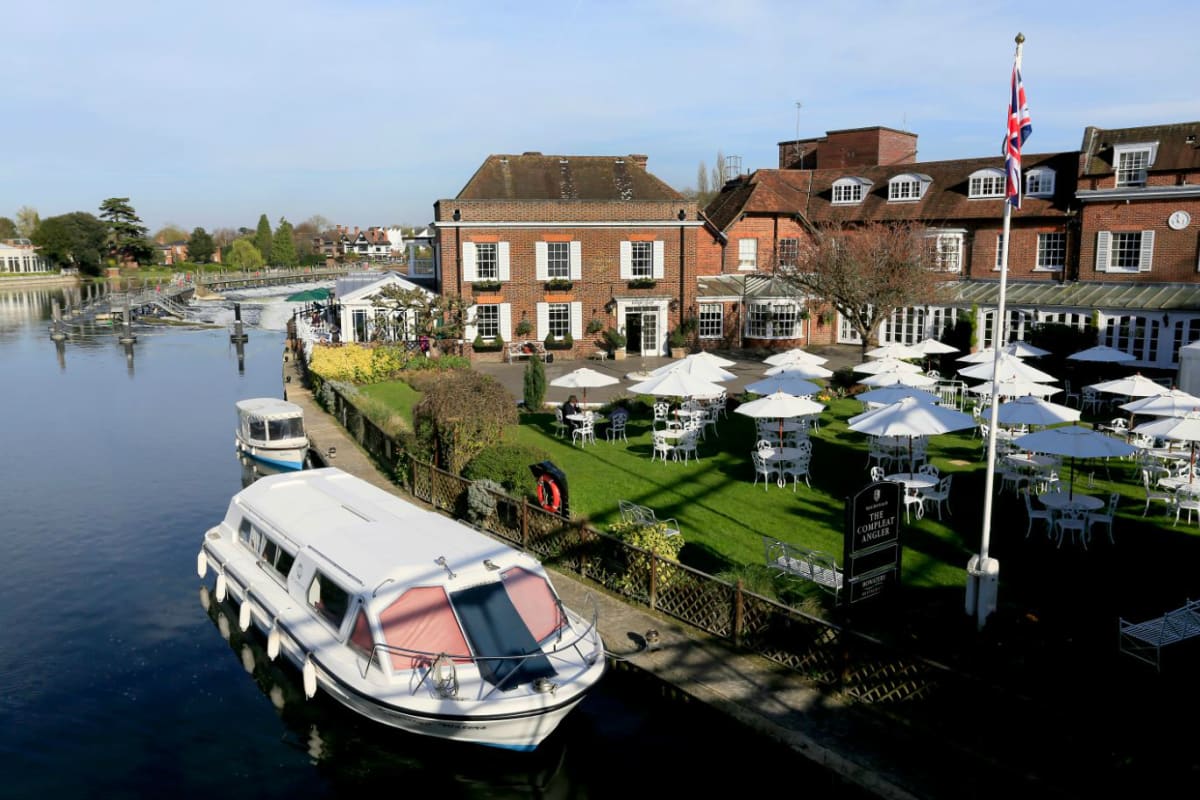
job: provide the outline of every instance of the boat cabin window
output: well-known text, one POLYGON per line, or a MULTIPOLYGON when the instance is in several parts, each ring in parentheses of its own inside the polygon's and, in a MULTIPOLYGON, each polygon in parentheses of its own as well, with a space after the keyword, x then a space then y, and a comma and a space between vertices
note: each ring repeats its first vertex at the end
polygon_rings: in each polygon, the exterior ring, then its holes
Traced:
POLYGON ((292 417, 276 420, 270 420, 268 423, 269 440, 276 440, 296 438, 304 436, 303 423, 302 419, 298 417, 292 417))
POLYGON ((370 657, 372 666, 379 666, 378 655, 374 650, 374 639, 365 612, 360 608, 355 618, 348 642, 351 648, 365 657, 370 657))
POLYGON ((508 595, 521 618, 535 639, 540 642, 557 631, 565 622, 558 601, 546 579, 535 573, 520 567, 514 567, 502 573, 503 584, 508 595))
POLYGON ((316 612, 336 629, 339 629, 348 609, 350 602, 350 598, 347 592, 318 570, 314 576, 309 586, 307 594, 307 600, 309 604, 316 612))
POLYGON ((268 567, 280 577, 286 579, 294 561, 294 557, 269 538, 264 536, 264 544, 262 554, 263 564, 268 567))
POLYGON ((260 440, 267 440, 266 425, 266 420, 251 418, 248 424, 250 438, 260 440))

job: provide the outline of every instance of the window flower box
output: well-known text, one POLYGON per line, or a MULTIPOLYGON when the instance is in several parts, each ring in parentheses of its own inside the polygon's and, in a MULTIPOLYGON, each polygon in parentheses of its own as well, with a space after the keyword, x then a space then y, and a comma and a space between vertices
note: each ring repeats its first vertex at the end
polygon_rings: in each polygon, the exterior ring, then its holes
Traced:
POLYGON ((555 338, 552 336, 547 336, 543 343, 546 350, 566 350, 571 349, 574 345, 573 338, 569 333, 561 338, 555 338))
POLYGON ((657 281, 652 278, 636 278, 629 281, 628 286, 631 289, 640 289, 653 288, 657 285, 657 281))
POLYGON ((573 289, 573 283, 570 279, 555 278, 547 281, 545 285, 546 292, 565 292, 573 289))
POLYGON ((501 280, 485 280, 483 281, 476 281, 471 284, 472 292, 476 294, 499 292, 502 286, 501 280))

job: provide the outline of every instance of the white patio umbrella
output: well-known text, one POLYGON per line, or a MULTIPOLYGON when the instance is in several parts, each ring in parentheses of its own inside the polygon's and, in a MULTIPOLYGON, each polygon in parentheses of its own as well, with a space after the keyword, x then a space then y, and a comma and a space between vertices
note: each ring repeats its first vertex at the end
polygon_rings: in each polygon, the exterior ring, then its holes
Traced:
POLYGON ((858 364, 851 368, 853 372, 864 374, 876 374, 884 372, 913 373, 923 372, 920 366, 907 361, 903 361, 895 358, 880 358, 858 364))
POLYGON ((689 373, 704 380, 715 382, 722 382, 735 379, 736 375, 711 361, 690 356, 668 363, 653 370, 648 373, 652 376, 662 375, 673 370, 677 370, 689 373))
POLYGON ((833 371, 819 364, 800 361, 773 366, 767 369, 764 374, 771 376, 786 374, 796 377, 802 377, 806 379, 815 378, 827 378, 833 376, 833 371))
POLYGON ((1153 395, 1140 398, 1121 405, 1122 409, 1134 414, 1163 417, 1182 417, 1192 412, 1200 412, 1200 398, 1182 390, 1172 389, 1160 395, 1153 395))
POLYGON ((866 352, 866 356, 873 358, 913 359, 922 357, 925 354, 911 345, 893 343, 874 348, 866 352))
MULTIPOLYGON (((997 411, 997 421, 1006 424, 1018 424, 1035 425, 1041 427, 1067 422, 1074 422, 1080 419, 1081 411, 1061 404, 1053 403, 1037 397, 1026 395, 999 404, 997 411)), ((983 415, 990 419, 990 407, 984 410, 983 415)))
MULTIPOLYGON (((1177 441, 1187 441, 1190 445, 1190 454, 1189 463, 1194 466, 1195 462, 1195 450, 1196 442, 1200 440, 1200 412, 1190 412, 1182 417, 1168 417, 1145 423, 1134 428, 1134 432, 1171 439, 1177 441)), ((1189 473, 1189 483, 1194 482, 1194 468, 1189 473)))
POLYGON ((898 384, 874 389, 856 395, 855 399, 863 402, 881 405, 889 405, 909 397, 914 398, 921 402, 940 403, 940 396, 922 389, 898 384))
POLYGON ((675 369, 662 374, 653 376, 630 386, 628 390, 634 393, 668 397, 709 397, 719 395, 724 389, 720 384, 705 380, 690 373, 675 369))
POLYGON ((902 372, 884 372, 868 376, 858 381, 862 385, 874 387, 881 387, 899 385, 914 387, 925 387, 935 385, 938 381, 933 378, 920 373, 902 372))
POLYGON ((1121 363, 1135 360, 1135 356, 1108 346, 1098 345, 1067 356, 1069 360, 1115 363, 1121 363))
POLYGON ((1044 356, 1050 354, 1050 351, 1031 345, 1023 341, 1017 340, 1006 345, 1002 348, 1002 352, 1021 358, 1034 358, 1044 356))
POLYGON ((971 415, 943 406, 926 403, 910 397, 880 408, 867 411, 850 418, 849 429, 875 436, 906 436, 909 440, 910 471, 913 471, 912 437, 935 435, 973 427, 977 424, 971 415))
POLYGON ((1070 482, 1071 486, 1069 497, 1073 498, 1073 484, 1076 458, 1107 457, 1122 457, 1132 453, 1137 449, 1124 441, 1087 427, 1075 425, 1051 427, 1013 438, 1013 445, 1024 450, 1066 456, 1071 458, 1070 482))
POLYGON ((1043 383, 1049 383, 1057 381, 1056 377, 1024 362, 1017 357, 1001 353, 999 357, 999 362, 993 375, 993 362, 976 363, 957 371, 963 377, 985 380, 1007 381, 1017 379, 1043 383))
POLYGON ((973 364, 984 363, 993 363, 995 352, 993 348, 985 348, 955 359, 961 363, 973 364))
POLYGON ((821 387, 801 377, 786 373, 782 373, 746 385, 744 390, 761 395, 769 395, 780 391, 795 396, 813 395, 820 391, 821 387))
POLYGON ((926 338, 912 346, 916 350, 923 356, 937 355, 949 353, 958 352, 959 349, 932 338, 926 338))
POLYGON ((806 351, 800 348, 793 348, 764 358, 764 363, 775 366, 795 362, 803 362, 819 364, 827 363, 828 359, 806 351))
POLYGON ((582 367, 567 373, 550 381, 549 385, 557 387, 583 390, 583 404, 587 404, 587 388, 592 387, 601 387, 615 384, 619 382, 618 378, 586 367, 582 367))
POLYGON ((1061 388, 1047 384, 1034 381, 1014 379, 1005 381, 998 381, 994 386, 992 381, 987 381, 967 388, 967 391, 975 394, 1013 398, 1031 395, 1041 397, 1046 397, 1061 392, 1061 388))
POLYGON ((1148 397, 1166 394, 1170 390, 1158 383, 1137 373, 1130 376, 1089 385, 1094 390, 1134 397, 1148 397))
POLYGON ((778 419, 780 426, 780 442, 783 442, 783 419, 818 414, 825 410, 825 406, 817 401, 781 392, 776 392, 758 399, 741 404, 733 411, 737 413, 756 418, 778 419))
POLYGON ((734 366, 737 362, 733 360, 718 356, 710 352, 701 350, 686 357, 710 362, 720 367, 729 367, 734 366))

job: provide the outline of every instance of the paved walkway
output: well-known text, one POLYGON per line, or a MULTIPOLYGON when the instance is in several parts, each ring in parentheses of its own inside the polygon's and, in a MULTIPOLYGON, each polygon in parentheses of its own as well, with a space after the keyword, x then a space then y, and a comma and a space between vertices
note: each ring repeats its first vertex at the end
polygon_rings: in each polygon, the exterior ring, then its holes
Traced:
MULTIPOLYGON (((601 632, 611 659, 647 672, 684 694, 730 715, 756 732, 780 742, 843 780, 875 796, 897 800, 924 798, 991 798, 1071 794, 1032 780, 1019 768, 995 763, 984 754, 963 751, 955 742, 952 729, 938 735, 917 731, 816 690, 799 675, 768 660, 734 650, 727 643, 638 606, 630 605, 569 573, 555 572, 555 584, 566 605, 584 609, 589 595, 598 605, 601 632), (654 630, 660 634, 657 646, 647 645, 646 632, 654 630)), ((312 447, 319 459, 399 495, 405 494, 375 467, 368 455, 314 400, 289 358, 283 365, 286 398, 304 407, 312 447)), ((786 763, 712 765, 744 773, 747 789, 759 786, 817 791, 828 797, 830 785, 788 787, 789 769, 786 763)), ((480 371, 493 374, 520 397, 523 365, 488 365, 480 371)), ((762 364, 739 361, 731 392, 761 376, 762 364)), ((588 363, 618 376, 644 367, 642 361, 588 363)), ((558 362, 548 366, 548 375, 564 374, 584 362, 558 362)), ((644 368, 652 368, 670 359, 645 359, 644 368)), ((621 386, 615 386, 604 397, 620 394, 621 386)), ((973 724, 970 716, 964 715, 963 724, 973 724)), ((589 391, 589 401, 601 402, 589 391)), ((669 765, 686 770, 690 765, 669 765)))

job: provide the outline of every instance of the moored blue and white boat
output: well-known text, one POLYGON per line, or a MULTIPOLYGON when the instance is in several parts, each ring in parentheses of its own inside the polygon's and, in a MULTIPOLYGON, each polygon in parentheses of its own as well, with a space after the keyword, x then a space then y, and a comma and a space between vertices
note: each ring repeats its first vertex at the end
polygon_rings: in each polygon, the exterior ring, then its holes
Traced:
POLYGON ((266 635, 268 656, 282 655, 300 670, 308 696, 320 689, 349 708, 379 722, 419 734, 517 750, 532 750, 546 738, 604 674, 605 658, 594 609, 588 619, 564 607, 539 561, 465 524, 418 506, 334 467, 265 476, 233 496, 223 521, 206 532, 197 562, 200 576, 216 575, 215 595, 240 603, 239 627, 255 626, 266 635))
POLYGON ((236 402, 237 426, 235 438, 237 450, 265 463, 282 469, 297 470, 303 469, 308 452, 309 442, 304 426, 303 409, 298 405, 281 399, 271 398, 250 398, 236 402))

